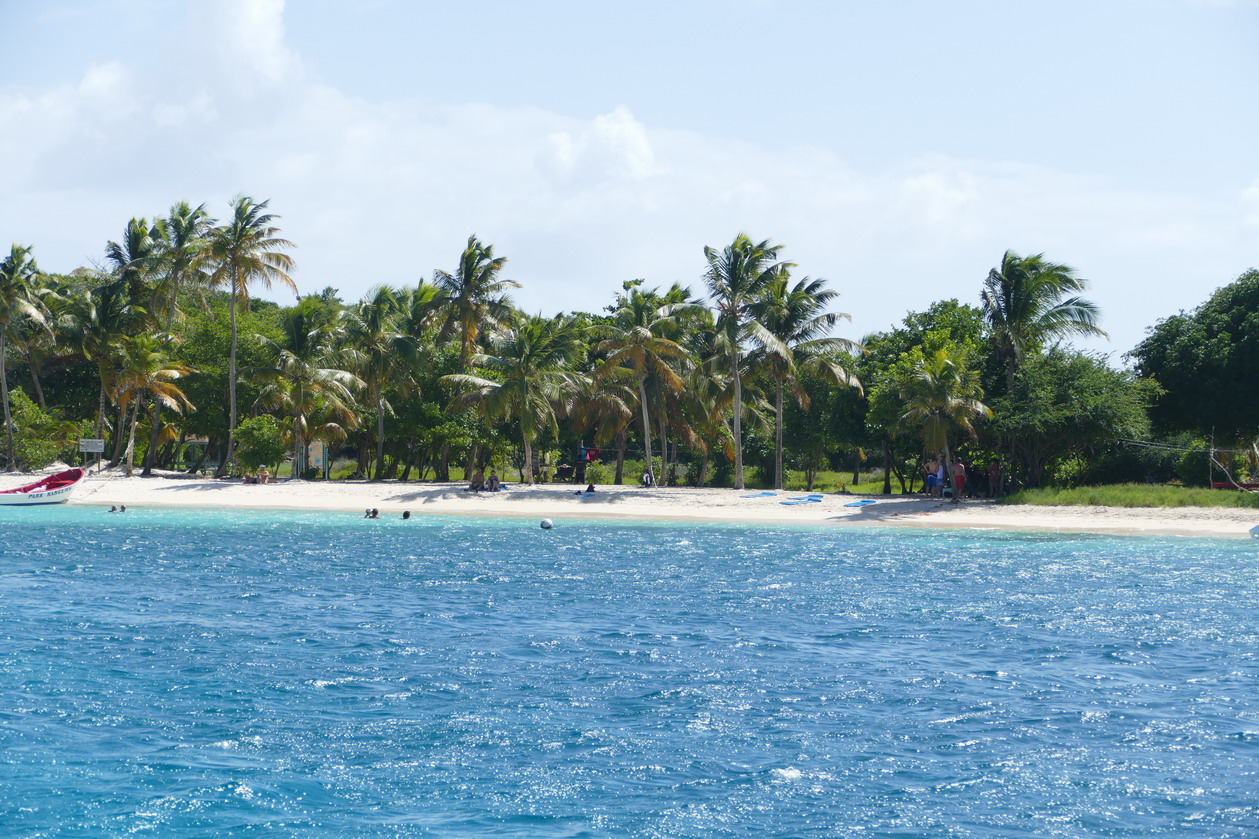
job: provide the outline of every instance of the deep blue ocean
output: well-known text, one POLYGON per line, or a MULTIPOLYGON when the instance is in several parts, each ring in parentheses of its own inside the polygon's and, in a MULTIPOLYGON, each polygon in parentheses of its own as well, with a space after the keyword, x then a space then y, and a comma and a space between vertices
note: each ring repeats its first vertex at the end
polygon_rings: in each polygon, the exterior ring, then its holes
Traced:
POLYGON ((139 510, 116 516, 86 507, 0 510, 0 836, 862 837, 1256 837, 1259 829, 1259 541, 985 532, 560 521, 548 532, 532 519, 430 518, 363 520, 361 514, 139 510))

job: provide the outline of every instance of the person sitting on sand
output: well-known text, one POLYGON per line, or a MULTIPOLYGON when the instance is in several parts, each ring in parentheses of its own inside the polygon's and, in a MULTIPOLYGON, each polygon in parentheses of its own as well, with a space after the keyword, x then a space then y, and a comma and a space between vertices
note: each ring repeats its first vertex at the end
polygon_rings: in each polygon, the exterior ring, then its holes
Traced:
POLYGON ((270 479, 269 473, 265 464, 259 466, 257 475, 259 484, 265 484, 269 483, 270 479))
POLYGON ((467 490, 470 491, 482 491, 485 487, 485 477, 482 469, 478 468, 473 475, 467 490))
POLYGON ((490 492, 496 492, 500 490, 501 486, 500 480, 495 469, 491 469, 490 475, 485 487, 486 490, 490 492))

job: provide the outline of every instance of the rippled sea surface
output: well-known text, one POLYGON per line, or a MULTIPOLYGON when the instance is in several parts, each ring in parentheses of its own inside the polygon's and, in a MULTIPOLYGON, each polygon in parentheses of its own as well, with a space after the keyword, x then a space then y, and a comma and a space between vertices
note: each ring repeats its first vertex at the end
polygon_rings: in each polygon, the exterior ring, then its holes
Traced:
POLYGON ((1259 836, 1259 542, 1065 535, 560 521, 548 532, 531 520, 428 519, 365 521, 351 514, 134 511, 120 516, 75 508, 0 510, 0 832, 4 836, 890 837, 1259 836))

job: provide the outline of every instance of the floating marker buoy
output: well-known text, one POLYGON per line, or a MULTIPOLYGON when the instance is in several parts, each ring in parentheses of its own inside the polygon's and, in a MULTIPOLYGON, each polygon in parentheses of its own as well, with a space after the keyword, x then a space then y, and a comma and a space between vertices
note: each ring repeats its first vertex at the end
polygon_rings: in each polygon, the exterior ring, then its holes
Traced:
POLYGON ((543 519, 540 524, 540 527, 545 530, 550 530, 553 526, 553 522, 549 519, 543 519))

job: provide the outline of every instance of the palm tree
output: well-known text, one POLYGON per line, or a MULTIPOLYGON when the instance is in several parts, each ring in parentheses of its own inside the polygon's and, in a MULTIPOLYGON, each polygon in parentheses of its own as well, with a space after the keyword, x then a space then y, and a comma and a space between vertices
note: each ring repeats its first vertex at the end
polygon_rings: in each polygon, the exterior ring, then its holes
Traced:
POLYGON ((941 347, 916 360, 908 377, 902 383, 902 397, 907 410, 901 418, 904 423, 921 428, 925 447, 930 451, 944 450, 947 475, 952 475, 951 451, 948 443, 950 429, 957 428, 975 437, 974 420, 980 417, 992 417, 992 411, 980 400, 981 392, 978 374, 965 366, 950 347, 941 347))
MULTIPOLYGON (((160 277, 153 289, 152 311, 156 313, 165 307, 166 311, 165 331, 172 334, 178 311, 179 296, 186 286, 202 287, 205 281, 204 262, 206 238, 212 223, 202 204, 193 209, 185 200, 172 205, 168 218, 158 220, 160 277)), ((150 475, 155 464, 160 433, 162 428, 161 415, 163 401, 154 399, 151 438, 141 475, 146 477, 150 475)))
POLYGON ((195 371, 180 362, 171 359, 169 352, 174 343, 173 335, 140 334, 124 338, 121 343, 119 368, 113 384, 113 398, 119 405, 124 418, 129 407, 133 406, 129 437, 123 459, 126 476, 132 476, 136 430, 138 423, 140 406, 146 396, 178 413, 195 409, 174 381, 195 371))
POLYGON ((996 352, 1006 366, 1007 387, 1012 387, 1015 373, 1024 354, 1046 341, 1074 335, 1107 336, 1097 325, 1099 313, 1097 306, 1077 295, 1087 287, 1087 281, 1077 277, 1071 267, 1046 261, 1041 253, 1022 258, 1008 249, 1003 256, 1000 267, 992 269, 986 278, 981 296, 982 306, 992 331, 996 352))
MULTIPOLYGON (((139 333, 147 314, 144 308, 131 300, 126 279, 108 278, 106 282, 69 300, 63 320, 66 337, 85 359, 96 362, 100 385, 96 437, 104 437, 106 404, 113 389, 113 380, 117 367, 116 360, 121 339, 126 335, 139 333)), ((123 429, 119 425, 115 430, 120 434, 123 429)))
POLYGON ((314 323, 309 314, 299 307, 286 318, 284 344, 260 336, 261 343, 275 352, 275 366, 255 371, 255 376, 268 382, 258 398, 258 405, 284 412, 291 417, 294 449, 293 476, 298 478, 304 473, 306 446, 315 435, 331 437, 347 428, 357 427, 358 422, 353 410, 354 395, 365 383, 352 373, 338 366, 344 363, 344 355, 334 348, 341 329, 342 312, 337 311, 331 323, 314 323), (331 418, 318 429, 312 428, 312 417, 324 413, 331 418))
POLYGON ((381 480, 384 464, 384 424, 385 412, 392 409, 383 397, 386 382, 402 383, 409 379, 411 366, 418 357, 418 338, 400 330, 398 321, 401 314, 401 304, 391 289, 383 285, 373 288, 350 314, 346 336, 348 345, 356 355, 377 415, 377 448, 375 480, 381 480))
POLYGON ((454 275, 438 269, 433 278, 443 294, 446 311, 443 335, 457 331, 460 338, 460 373, 467 373, 470 354, 480 334, 484 329, 505 323, 512 315, 511 304, 504 291, 509 287, 521 287, 518 282, 498 278, 507 258, 495 257, 493 245, 483 245, 474 234, 469 238, 454 275))
POLYGON ((164 308, 166 313, 166 331, 171 333, 178 313, 179 296, 187 287, 202 288, 206 284, 205 259, 208 237, 213 224, 202 203, 193 209, 187 201, 181 201, 172 206, 167 217, 158 221, 158 263, 160 276, 155 285, 151 310, 156 313, 164 308))
POLYGON ((10 331, 18 322, 25 320, 32 324, 41 325, 45 322, 37 298, 33 293, 33 287, 41 273, 31 254, 31 247, 13 243, 9 254, 0 264, 0 396, 2 396, 5 437, 6 471, 15 471, 16 460, 7 375, 7 346, 10 336, 10 331))
POLYGON ((209 263, 215 266, 210 280, 215 286, 229 286, 230 333, 231 337, 229 360, 229 421, 227 451, 220 472, 230 460, 233 448, 232 432, 237 423, 236 385, 237 377, 236 361, 238 340, 237 313, 238 301, 248 301, 250 283, 256 279, 269 288, 274 281, 279 281, 296 293, 296 286, 288 272, 294 268, 293 259, 282 251, 296 247, 293 243, 278 236, 280 230, 272 224, 278 217, 265 211, 270 201, 255 202, 251 197, 241 196, 233 201, 231 219, 210 231, 206 254, 209 263))
POLYGON ((718 316, 716 330, 721 352, 727 356, 733 387, 733 429, 735 453, 735 489, 744 489, 741 415, 743 411, 742 375, 741 369, 745 342, 750 338, 780 354, 786 354, 785 347, 754 318, 756 302, 776 276, 785 268, 794 266, 777 260, 782 247, 766 240, 755 244, 745 233, 740 233, 731 244, 720 251, 705 246, 704 253, 709 265, 704 278, 717 310, 718 316))
POLYGON ((144 297, 149 279, 158 272, 161 259, 161 231, 158 225, 150 226, 145 218, 132 218, 127 226, 121 243, 109 241, 106 247, 106 262, 111 268, 113 274, 126 283, 129 298, 138 304, 144 297))
POLYGON ((586 378, 571 369, 585 349, 583 332, 571 317, 560 315, 550 319, 537 316, 521 317, 517 323, 498 332, 492 337, 488 351, 473 355, 469 361, 495 376, 495 380, 464 374, 452 374, 442 378, 462 390, 454 405, 475 405, 486 416, 518 421, 524 450, 523 476, 526 483, 533 484, 532 447, 543 427, 548 426, 558 436, 557 417, 566 411, 586 378))
POLYGON ((688 350, 663 335, 664 331, 677 323, 680 316, 702 309, 698 304, 680 302, 663 305, 655 292, 643 292, 635 282, 625 284, 626 294, 619 297, 617 310, 612 315, 612 323, 603 330, 609 336, 597 345, 598 351, 608 354, 595 378, 604 379, 616 368, 623 365, 633 369, 640 410, 647 474, 653 486, 656 482, 653 464, 651 429, 646 382, 649 376, 655 377, 662 389, 676 393, 683 388, 683 379, 669 362, 689 360, 691 356, 688 350))
MULTIPOLYGON (((434 271, 434 280, 441 290, 444 310, 442 337, 458 332, 460 339, 460 356, 458 373, 468 374, 469 358, 482 332, 506 324, 515 314, 505 289, 519 286, 518 282, 498 278, 507 261, 506 257, 495 257, 493 246, 481 243, 475 235, 470 236, 453 275, 441 270, 434 271)), ((474 444, 469 448, 466 470, 470 472, 476 463, 478 446, 474 444)), ((441 476, 448 480, 448 446, 443 446, 441 476)))
POLYGON ((755 318, 779 342, 772 346, 761 343, 758 361, 775 383, 775 464, 774 489, 782 489, 784 484, 783 443, 784 389, 789 386, 802 409, 808 410, 808 394, 799 384, 798 371, 803 370, 829 382, 861 389, 860 380, 839 363, 839 355, 860 352, 860 345, 850 340, 826 336, 841 319, 851 319, 846 313, 824 313, 823 309, 838 297, 838 293, 825 287, 825 280, 804 278, 790 287, 788 270, 783 269, 769 284, 760 300, 753 307, 755 318))

